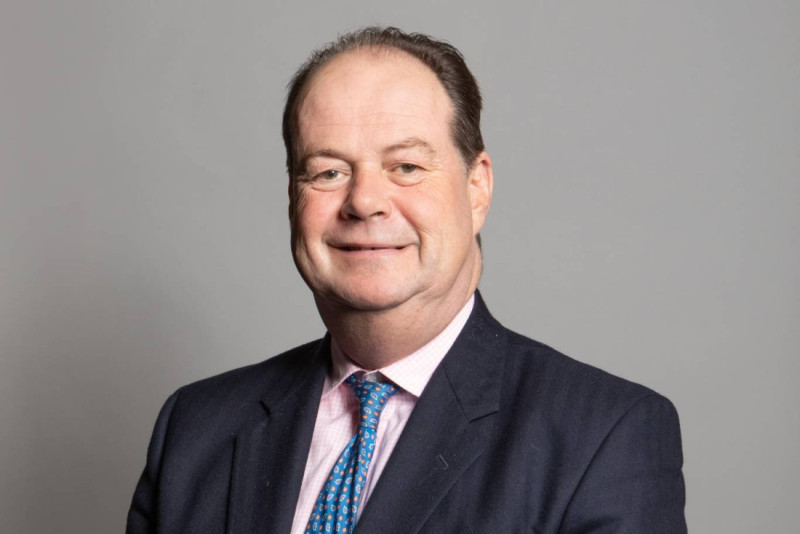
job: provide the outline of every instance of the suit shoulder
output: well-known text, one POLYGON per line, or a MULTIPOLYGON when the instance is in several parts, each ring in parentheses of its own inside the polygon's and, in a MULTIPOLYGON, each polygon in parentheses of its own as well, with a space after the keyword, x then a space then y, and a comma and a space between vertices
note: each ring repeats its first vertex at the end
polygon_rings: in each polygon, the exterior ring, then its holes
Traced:
POLYGON ((506 362, 508 379, 523 391, 548 399, 550 405, 561 406, 566 410, 591 412, 602 411, 610 415, 615 412, 620 415, 642 400, 648 397, 657 397, 670 402, 649 388, 574 359, 545 344, 511 331, 507 331, 509 348, 506 362))
POLYGON ((188 384, 180 388, 175 394, 180 404, 198 407, 203 405, 216 406, 223 404, 248 402, 259 398, 265 391, 277 386, 285 386, 287 381, 307 367, 317 352, 323 340, 316 340, 294 348, 258 363, 238 368, 188 384))

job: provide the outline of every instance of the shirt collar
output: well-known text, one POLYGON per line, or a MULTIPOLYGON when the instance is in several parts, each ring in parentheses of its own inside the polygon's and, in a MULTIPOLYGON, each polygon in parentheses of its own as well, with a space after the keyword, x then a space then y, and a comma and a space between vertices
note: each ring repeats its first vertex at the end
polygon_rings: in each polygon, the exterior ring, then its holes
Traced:
POLYGON ((340 348, 335 339, 331 338, 331 367, 323 388, 323 397, 335 389, 351 374, 359 372, 365 373, 364 380, 376 379, 381 375, 392 381, 406 391, 417 397, 421 395, 431 376, 453 344, 466 323, 474 305, 474 294, 443 331, 420 349, 388 366, 368 373, 347 357, 340 348))

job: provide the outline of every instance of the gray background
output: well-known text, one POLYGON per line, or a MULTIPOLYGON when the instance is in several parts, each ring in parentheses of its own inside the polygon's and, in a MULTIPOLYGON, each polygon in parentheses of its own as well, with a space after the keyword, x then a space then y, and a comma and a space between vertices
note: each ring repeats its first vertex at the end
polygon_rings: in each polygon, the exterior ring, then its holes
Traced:
POLYGON ((800 3, 793 1, 603 1, 496 4, 463 1, 314 3, 174 1, 156 2, 11 0, 0 7, 0 530, 4 532, 120 532, 159 405, 180 384, 259 360, 324 333, 308 291, 296 274, 289 256, 286 189, 279 125, 285 83, 310 49, 367 23, 388 23, 446 38, 463 50, 485 94, 484 133, 495 167, 496 195, 484 237, 486 265, 482 288, 491 310, 507 325, 582 360, 652 387, 674 400, 683 422, 689 529, 703 533, 793 532, 800 491, 800 358, 800 3))

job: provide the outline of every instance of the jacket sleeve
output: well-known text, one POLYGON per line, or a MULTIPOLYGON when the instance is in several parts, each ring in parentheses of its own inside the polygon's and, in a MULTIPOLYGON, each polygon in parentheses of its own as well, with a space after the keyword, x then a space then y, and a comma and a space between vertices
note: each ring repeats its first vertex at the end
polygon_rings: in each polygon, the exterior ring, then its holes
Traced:
POLYGON ((631 533, 666 534, 681 534, 687 532, 684 515, 685 491, 682 470, 681 436, 677 412, 668 399, 656 394, 651 394, 639 400, 615 423, 590 462, 569 504, 560 529, 561 534, 626 534, 631 533))
POLYGON ((128 514, 127 521, 126 534, 155 534, 158 530, 157 521, 159 493, 159 481, 165 440, 170 419, 178 395, 177 391, 166 401, 159 414, 148 449, 146 465, 136 487, 128 514))

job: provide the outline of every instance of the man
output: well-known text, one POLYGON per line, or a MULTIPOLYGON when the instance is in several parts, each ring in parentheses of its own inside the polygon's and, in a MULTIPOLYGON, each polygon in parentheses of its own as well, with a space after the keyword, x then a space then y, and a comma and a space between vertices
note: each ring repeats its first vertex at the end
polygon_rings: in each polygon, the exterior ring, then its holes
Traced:
POLYGON ((479 237, 492 197, 492 164, 480 138, 480 98, 477 85, 457 50, 441 42, 392 29, 369 28, 346 36, 311 57, 294 78, 284 113, 293 255, 299 272, 311 290, 329 335, 269 360, 184 387, 170 397, 160 414, 128 519, 128 532, 351 532, 444 533, 454 532, 685 533, 681 447, 677 415, 668 400, 648 390, 570 359, 545 346, 504 329, 491 316, 476 289, 482 268, 479 237))

